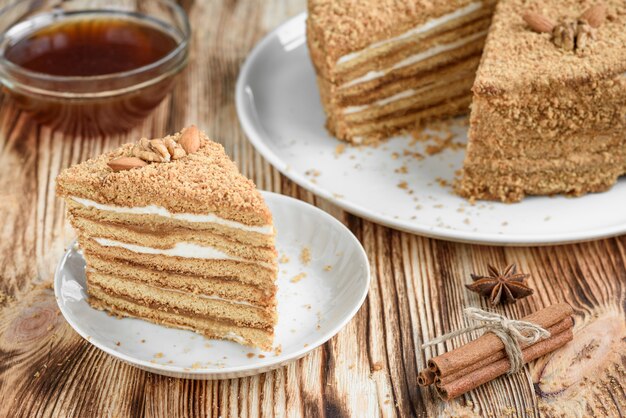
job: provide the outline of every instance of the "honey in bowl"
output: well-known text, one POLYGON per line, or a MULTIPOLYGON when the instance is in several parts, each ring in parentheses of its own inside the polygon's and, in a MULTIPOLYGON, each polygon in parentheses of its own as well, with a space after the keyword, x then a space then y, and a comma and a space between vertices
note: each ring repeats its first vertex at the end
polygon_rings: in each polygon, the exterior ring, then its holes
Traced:
POLYGON ((169 34, 162 30, 135 20, 108 17, 96 17, 92 18, 73 19, 52 24, 27 35, 5 50, 4 55, 10 62, 29 70, 49 75, 64 76, 93 76, 130 71, 154 63, 168 54, 176 47, 177 41, 169 34))
POLYGON ((18 106, 32 114, 40 121, 63 131, 87 135, 106 134, 131 128, 152 111, 170 91, 175 76, 187 63, 187 43, 189 28, 183 11, 167 0, 153 0, 160 5, 171 7, 174 17, 168 22, 135 12, 109 11, 102 10, 41 13, 13 24, 4 31, 0 45, 0 79, 5 89, 16 101, 18 106))

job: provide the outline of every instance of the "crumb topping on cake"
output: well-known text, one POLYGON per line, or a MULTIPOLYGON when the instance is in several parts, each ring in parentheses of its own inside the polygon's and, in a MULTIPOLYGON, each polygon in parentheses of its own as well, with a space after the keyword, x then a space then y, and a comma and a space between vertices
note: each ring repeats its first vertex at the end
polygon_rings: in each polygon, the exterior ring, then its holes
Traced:
POLYGON ((605 2, 607 9, 607 20, 599 27, 595 29, 594 40, 581 50, 568 50, 554 45, 552 33, 537 33, 524 20, 523 16, 531 11, 554 21, 575 20, 586 10, 599 2, 590 0, 562 0, 554 2, 514 0, 500 2, 496 9, 496 17, 492 24, 482 58, 482 64, 479 68, 473 89, 476 94, 489 95, 503 94, 518 89, 528 90, 556 88, 567 85, 588 83, 592 80, 611 78, 626 72, 626 4, 621 0, 609 0, 605 2))
MULTIPOLYGON (((165 162, 152 162, 142 167, 115 171, 107 163, 119 157, 131 157, 136 144, 126 144, 115 150, 66 169, 57 177, 57 192, 63 196, 74 196, 88 199, 104 204, 132 207, 139 207, 153 205, 161 206, 174 213, 192 213, 196 214, 213 213, 221 217, 251 225, 266 225, 271 223, 271 215, 254 183, 239 173, 236 166, 229 158, 221 145, 210 140, 204 133, 200 131, 200 147, 194 152, 179 159, 165 162)), ((177 140, 183 131, 163 138, 177 140)))

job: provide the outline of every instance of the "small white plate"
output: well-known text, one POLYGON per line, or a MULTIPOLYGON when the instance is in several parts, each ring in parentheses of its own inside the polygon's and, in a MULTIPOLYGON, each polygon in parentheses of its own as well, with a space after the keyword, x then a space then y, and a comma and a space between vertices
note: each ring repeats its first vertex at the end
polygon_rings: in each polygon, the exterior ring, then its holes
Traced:
POLYGON ((275 332, 275 351, 265 352, 231 342, 207 339, 190 331, 168 328, 137 319, 125 318, 119 319, 88 306, 85 282, 85 263, 80 251, 72 245, 58 265, 55 276, 55 295, 61 311, 68 322, 82 337, 109 354, 142 369, 167 376, 197 379, 223 379, 247 376, 264 372, 284 365, 301 357, 333 337, 359 310, 367 294, 370 277, 369 263, 361 244, 346 227, 330 215, 304 202, 274 193, 262 192, 273 215, 277 234, 277 249, 281 259, 277 293, 279 319, 275 332), (308 264, 301 262, 300 255, 304 248, 309 248, 311 260, 308 264), (297 280, 303 272, 306 276, 297 280))
MULTIPOLYGON (((378 147, 349 147, 337 156, 336 149, 340 142, 328 134, 324 127, 325 117, 321 106, 314 72, 305 43, 305 15, 301 14, 286 22, 264 38, 251 53, 241 70, 236 89, 236 105, 241 124, 252 144, 276 168, 299 185, 357 215, 391 227, 428 236, 458 241, 512 245, 532 245, 581 241, 626 233, 626 178, 622 178, 610 191, 578 198, 556 197, 530 197, 517 204, 505 204, 493 202, 480 202, 472 206, 465 200, 453 194, 450 187, 440 185, 452 182, 455 171, 462 167, 464 149, 445 151, 418 161, 415 157, 403 155, 405 150, 425 154, 425 144, 421 142, 411 145, 408 137, 395 138, 378 147)), ((455 142, 466 142, 466 126, 457 123, 455 142)))

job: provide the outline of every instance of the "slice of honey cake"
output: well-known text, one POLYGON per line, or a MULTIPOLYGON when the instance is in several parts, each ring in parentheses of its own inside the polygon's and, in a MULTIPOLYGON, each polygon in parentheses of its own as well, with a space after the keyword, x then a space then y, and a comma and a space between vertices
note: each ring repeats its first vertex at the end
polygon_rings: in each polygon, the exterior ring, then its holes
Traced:
POLYGON ((87 265, 88 300, 93 307, 124 316, 132 316, 168 326, 193 330, 210 338, 226 339, 267 350, 271 349, 276 321, 276 287, 277 267, 272 216, 253 182, 241 175, 220 144, 211 141, 194 125, 176 134, 160 139, 141 139, 137 144, 127 144, 114 151, 66 169, 57 177, 57 193, 65 198, 70 222, 77 232, 79 245, 83 250, 87 265))

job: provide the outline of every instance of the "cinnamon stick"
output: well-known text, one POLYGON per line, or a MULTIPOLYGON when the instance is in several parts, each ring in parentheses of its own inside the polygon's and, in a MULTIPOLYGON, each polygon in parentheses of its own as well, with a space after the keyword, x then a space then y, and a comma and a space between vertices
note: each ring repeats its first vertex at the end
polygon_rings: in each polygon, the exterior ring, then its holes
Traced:
MULTIPOLYGON (((504 358, 489 365, 469 373, 454 381, 443 384, 435 385, 436 390, 440 397, 447 401, 465 393, 508 372, 510 368, 510 363, 508 359, 504 358)), ((573 339, 573 328, 568 328, 567 330, 558 334, 529 346, 521 352, 524 364, 525 364, 553 351, 562 346, 573 339)))
MULTIPOLYGON (((504 345, 500 339, 495 335, 491 333, 486 333, 473 341, 458 348, 429 360, 428 367, 436 376, 443 377, 456 373, 473 365, 494 354, 504 350, 504 345)), ((557 324, 573 314, 571 306, 565 303, 560 303, 546 307, 521 319, 524 321, 534 323, 544 328, 549 328, 557 324)))
POLYGON ((428 368, 421 371, 418 376, 418 384, 421 386, 427 386, 435 382, 435 374, 428 368))
MULTIPOLYGON (((467 367, 447 376, 436 376, 434 382, 440 385, 448 383, 461 378, 461 377, 493 363, 506 357, 505 351, 501 350, 467 367)), ((555 336, 569 329, 573 328, 574 322, 572 317, 568 316, 557 324, 547 328, 551 335, 551 337, 555 336)), ((530 346, 527 344, 522 344, 519 345, 523 350, 530 346)))

